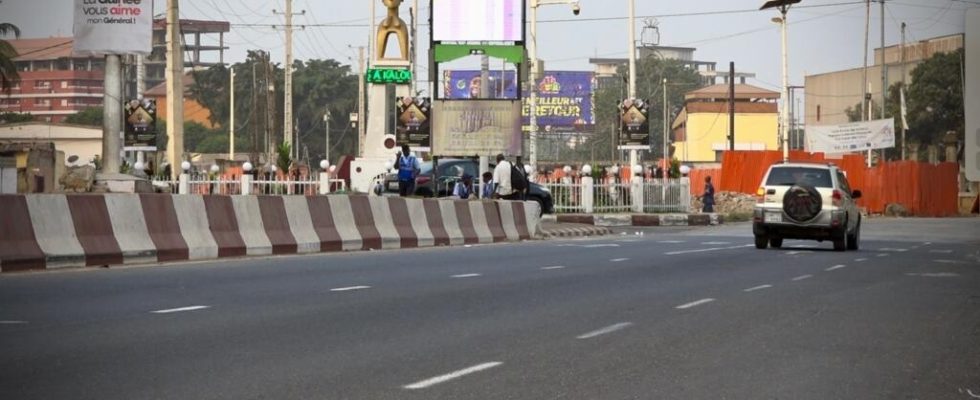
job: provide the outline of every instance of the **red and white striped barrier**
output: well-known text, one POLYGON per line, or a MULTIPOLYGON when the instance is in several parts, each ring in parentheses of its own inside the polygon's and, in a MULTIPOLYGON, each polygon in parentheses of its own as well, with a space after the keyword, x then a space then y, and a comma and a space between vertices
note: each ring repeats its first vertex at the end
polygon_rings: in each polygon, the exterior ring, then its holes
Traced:
POLYGON ((58 194, 0 195, 0 272, 208 259, 245 256, 424 247, 526 240, 539 236, 538 204, 534 202, 482 201, 464 201, 363 196, 245 196, 141 194, 70 195, 58 194))

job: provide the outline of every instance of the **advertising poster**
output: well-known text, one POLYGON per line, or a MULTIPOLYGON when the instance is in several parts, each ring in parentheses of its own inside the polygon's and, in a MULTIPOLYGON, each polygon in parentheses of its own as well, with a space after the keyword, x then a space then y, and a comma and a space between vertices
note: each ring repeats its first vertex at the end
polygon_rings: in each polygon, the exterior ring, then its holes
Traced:
POLYGON ((806 150, 810 152, 839 153, 862 151, 874 149, 890 148, 895 146, 894 117, 889 119, 860 122, 838 125, 806 126, 806 150))
POLYGON ((449 41, 496 42, 508 41, 513 42, 523 41, 524 31, 524 0, 432 0, 432 40, 436 42, 449 41))
POLYGON ((438 100, 433 103, 432 120, 432 153, 437 156, 467 156, 504 154, 510 156, 522 155, 523 142, 520 127, 520 101, 484 100, 438 100))
MULTIPOLYGON (((538 81, 537 123, 539 132, 567 133, 572 132, 594 132, 593 73, 582 71, 549 71, 538 81)), ((447 99, 473 99, 479 97, 481 86, 480 70, 444 71, 443 88, 443 97, 447 99)), ((515 81, 515 73, 511 71, 490 71, 490 98, 516 99, 518 85, 515 81)), ((523 131, 530 131, 530 116, 529 95, 526 91, 523 95, 522 117, 523 131)))
POLYGON ((650 133, 648 113, 649 111, 647 102, 639 99, 627 99, 620 104, 621 126, 620 145, 625 146, 650 146, 650 133))
POLYGON ((74 43, 73 51, 75 55, 136 54, 149 55, 152 49, 152 0, 72 0, 74 4, 74 23, 73 27, 74 43))
POLYGON ((156 151, 156 142, 157 132, 156 125, 157 115, 156 100, 144 99, 142 100, 132 100, 126 103, 124 109, 125 120, 124 139, 124 147, 134 150, 151 151, 156 151))
POLYGON ((396 132, 397 145, 407 144, 411 147, 430 147, 430 125, 431 105, 430 98, 414 97, 401 97, 396 99, 396 111, 397 115, 396 132))

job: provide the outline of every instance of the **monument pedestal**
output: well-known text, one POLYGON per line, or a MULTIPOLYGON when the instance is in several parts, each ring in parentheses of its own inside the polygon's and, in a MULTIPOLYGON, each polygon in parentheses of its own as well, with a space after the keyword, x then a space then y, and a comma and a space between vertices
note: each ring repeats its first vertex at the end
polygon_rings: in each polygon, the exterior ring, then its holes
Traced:
POLYGON ((152 184, 149 180, 131 175, 118 173, 96 173, 95 186, 100 186, 104 187, 111 193, 153 193, 154 191, 152 184))

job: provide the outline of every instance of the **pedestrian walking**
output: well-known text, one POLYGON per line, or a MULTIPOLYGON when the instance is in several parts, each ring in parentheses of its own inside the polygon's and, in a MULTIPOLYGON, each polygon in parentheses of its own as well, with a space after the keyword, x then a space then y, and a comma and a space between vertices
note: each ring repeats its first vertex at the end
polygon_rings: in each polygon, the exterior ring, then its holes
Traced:
POLYGON ((714 194, 715 194, 715 190, 711 182, 711 176, 705 176, 705 183, 704 192, 702 196, 703 209, 702 210, 703 212, 710 213, 714 212, 713 207, 715 203, 714 194))
POLYGON ((401 145, 401 152, 396 156, 395 164, 398 168, 399 194, 403 197, 409 196, 414 194, 415 184, 415 180, 420 169, 420 165, 415 156, 410 153, 410 149, 408 145, 401 145))
POLYGON ((521 194, 519 191, 515 190, 512 184, 512 175, 514 168, 512 163, 506 160, 503 154, 498 154, 496 158, 497 164, 493 173, 493 180, 495 184, 494 197, 507 200, 520 200, 521 194))

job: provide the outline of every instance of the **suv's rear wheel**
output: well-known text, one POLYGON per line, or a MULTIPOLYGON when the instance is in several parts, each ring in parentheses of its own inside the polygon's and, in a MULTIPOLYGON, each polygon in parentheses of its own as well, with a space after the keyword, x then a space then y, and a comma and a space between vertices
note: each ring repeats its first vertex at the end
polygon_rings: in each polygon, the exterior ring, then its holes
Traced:
POLYGON ((861 220, 859 216, 858 222, 855 227, 853 233, 849 234, 847 240, 848 240, 847 245, 847 250, 858 250, 859 248, 860 233, 861 225, 861 220))
POLYGON ((845 251, 849 246, 849 236, 846 229, 846 221, 844 225, 841 229, 839 234, 835 235, 833 241, 833 245, 834 251, 845 251))
POLYGON ((766 249, 769 243, 769 239, 767 236, 759 235, 755 235, 755 247, 758 249, 766 249))
POLYGON ((769 245, 773 248, 781 248, 783 243, 783 238, 779 237, 771 237, 769 240, 769 245))

